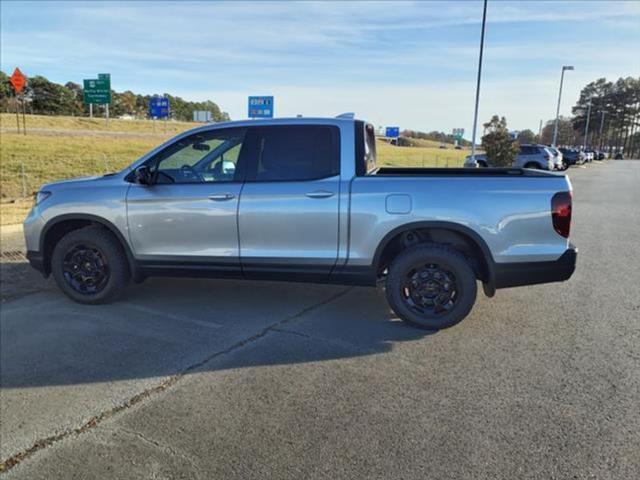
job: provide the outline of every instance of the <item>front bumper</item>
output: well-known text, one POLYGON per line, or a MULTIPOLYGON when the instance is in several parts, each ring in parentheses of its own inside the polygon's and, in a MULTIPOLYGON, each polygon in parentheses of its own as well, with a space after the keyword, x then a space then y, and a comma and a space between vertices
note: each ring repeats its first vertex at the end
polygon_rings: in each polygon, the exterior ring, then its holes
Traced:
POLYGON ((561 257, 554 261, 538 262, 494 263, 494 276, 495 288, 504 288, 546 283, 565 281, 571 277, 575 270, 577 258, 577 248, 571 244, 561 257))

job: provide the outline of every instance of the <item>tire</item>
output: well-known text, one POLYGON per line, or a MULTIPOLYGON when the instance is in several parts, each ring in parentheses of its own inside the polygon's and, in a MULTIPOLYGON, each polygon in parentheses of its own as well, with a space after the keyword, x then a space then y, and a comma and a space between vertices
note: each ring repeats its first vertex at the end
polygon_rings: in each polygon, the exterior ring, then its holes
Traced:
POLYGON ((121 245, 111 232, 101 227, 93 226, 71 231, 61 239, 54 248, 51 260, 52 273, 58 286, 68 297, 77 302, 85 304, 99 304, 112 302, 123 292, 130 279, 130 273, 126 255, 121 245))
POLYGON ((524 167, 524 168, 533 169, 539 169, 539 165, 533 162, 528 162, 524 167))
POLYGON ((386 298, 393 311, 403 320, 419 328, 434 330, 448 328, 458 323, 468 315, 474 305, 477 293, 477 284, 474 271, 465 256, 456 250, 440 244, 419 244, 402 251, 390 264, 386 281, 386 298), (433 308, 429 305, 433 302, 433 308))
POLYGON ((479 167, 482 168, 488 168, 488 164, 487 163, 483 161, 479 161, 478 164, 479 167))

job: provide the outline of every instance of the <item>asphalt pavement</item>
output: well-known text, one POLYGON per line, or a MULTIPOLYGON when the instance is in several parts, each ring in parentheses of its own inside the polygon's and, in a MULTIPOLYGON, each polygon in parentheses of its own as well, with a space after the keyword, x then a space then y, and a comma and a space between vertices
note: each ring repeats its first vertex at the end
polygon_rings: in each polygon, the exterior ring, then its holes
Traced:
POLYGON ((497 291, 493 300, 480 295, 471 316, 453 328, 435 333, 414 329, 397 320, 385 304, 383 292, 374 289, 304 284, 156 278, 131 287, 120 302, 104 306, 81 306, 66 299, 47 282, 38 291, 12 295, 1 306, 0 462, 4 462, 6 477, 18 479, 223 478, 227 479, 400 478, 406 479, 493 478, 640 479, 640 261, 636 250, 640 242, 640 161, 606 161, 568 170, 574 189, 573 241, 579 248, 578 268, 568 282, 497 291))

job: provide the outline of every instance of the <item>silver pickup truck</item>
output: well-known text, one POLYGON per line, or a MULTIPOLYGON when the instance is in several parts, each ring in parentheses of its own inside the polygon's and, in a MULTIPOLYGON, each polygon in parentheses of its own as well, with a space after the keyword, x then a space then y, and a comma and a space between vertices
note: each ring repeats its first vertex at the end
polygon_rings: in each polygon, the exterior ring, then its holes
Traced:
POLYGON ((499 288, 567 280, 573 274, 577 251, 568 241, 571 219, 571 185, 565 175, 522 169, 461 169, 377 168, 374 126, 349 118, 294 118, 207 125, 178 135, 117 174, 44 184, 24 224, 29 262, 46 276, 52 273, 59 287, 71 298, 81 303, 102 303, 114 300, 130 280, 138 282, 151 275, 194 276, 319 282, 373 286, 384 280, 387 300, 397 316, 420 327, 434 329, 449 327, 468 315, 476 299, 478 279, 489 297, 499 288))

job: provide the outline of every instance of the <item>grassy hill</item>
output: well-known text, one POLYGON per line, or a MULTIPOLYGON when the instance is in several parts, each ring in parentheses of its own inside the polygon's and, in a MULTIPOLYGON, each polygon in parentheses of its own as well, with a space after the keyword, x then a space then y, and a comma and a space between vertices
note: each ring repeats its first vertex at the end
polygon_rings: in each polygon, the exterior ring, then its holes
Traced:
MULTIPOLYGON (((110 120, 108 127, 103 119, 76 117, 59 117, 26 115, 27 135, 17 134, 15 114, 0 114, 0 224, 21 222, 31 205, 31 197, 43 183, 69 177, 101 174, 122 169, 146 152, 178 133, 200 125, 192 122, 166 122, 166 134, 164 123, 145 120, 110 120)), ((467 152, 463 150, 453 150, 450 146, 445 150, 438 148, 439 143, 423 140, 419 146, 398 147, 379 141, 377 149, 379 166, 406 166, 433 167, 460 166, 467 152)))

